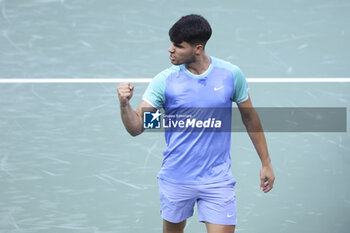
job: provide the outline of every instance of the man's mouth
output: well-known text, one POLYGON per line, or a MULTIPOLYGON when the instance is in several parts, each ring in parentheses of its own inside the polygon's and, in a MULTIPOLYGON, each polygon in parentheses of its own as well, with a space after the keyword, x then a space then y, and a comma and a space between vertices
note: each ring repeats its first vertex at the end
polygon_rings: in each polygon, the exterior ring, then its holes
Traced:
POLYGON ((170 54, 169 59, 171 60, 175 60, 175 56, 172 54, 170 54))

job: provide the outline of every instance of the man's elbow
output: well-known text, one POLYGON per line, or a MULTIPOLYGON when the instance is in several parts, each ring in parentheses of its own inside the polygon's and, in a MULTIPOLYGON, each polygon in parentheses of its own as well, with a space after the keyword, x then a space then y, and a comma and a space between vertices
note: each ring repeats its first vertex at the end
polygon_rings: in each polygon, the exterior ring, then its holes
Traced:
POLYGON ((143 134, 141 133, 145 130, 142 129, 140 130, 128 130, 128 133, 133 137, 135 137, 141 134, 143 134))
POLYGON ((246 114, 242 115, 242 122, 243 122, 245 126, 252 124, 255 124, 256 122, 260 122, 260 120, 258 115, 255 111, 251 111, 253 112, 250 112, 246 114))
POLYGON ((242 117, 242 119, 243 123, 248 131, 249 132, 263 132, 263 131, 259 116, 256 114, 254 114, 249 117, 242 117))
POLYGON ((252 115, 246 115, 241 117, 242 121, 245 126, 249 125, 252 121, 254 119, 250 116, 252 115))
MULTIPOLYGON (((138 117, 137 120, 134 121, 137 121, 133 124, 125 124, 124 122, 125 127, 127 131, 131 136, 135 137, 141 134, 144 130, 142 123, 142 120, 144 120, 140 117, 138 117)), ((137 116, 139 116, 140 115, 137 113, 136 112, 137 116)))
POLYGON ((128 133, 133 137, 135 137, 139 135, 139 133, 131 132, 128 133))

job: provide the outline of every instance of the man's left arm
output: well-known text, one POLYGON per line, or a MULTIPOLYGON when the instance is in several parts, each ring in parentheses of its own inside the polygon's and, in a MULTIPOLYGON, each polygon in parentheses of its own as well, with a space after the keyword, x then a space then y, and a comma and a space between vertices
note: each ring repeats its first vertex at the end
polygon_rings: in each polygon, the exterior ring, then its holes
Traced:
POLYGON ((274 182, 275 178, 272 166, 270 157, 268 151, 265 137, 258 114, 256 112, 251 102, 249 95, 248 94, 248 99, 244 102, 237 104, 240 111, 243 122, 258 154, 260 158, 262 165, 260 172, 260 178, 261 180, 260 189, 265 193, 269 192, 273 187, 274 182))

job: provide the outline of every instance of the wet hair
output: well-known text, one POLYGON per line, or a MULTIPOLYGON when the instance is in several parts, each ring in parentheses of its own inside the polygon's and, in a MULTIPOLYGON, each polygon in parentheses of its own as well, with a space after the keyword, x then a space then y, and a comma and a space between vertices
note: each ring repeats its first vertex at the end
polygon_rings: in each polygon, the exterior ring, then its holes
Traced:
POLYGON ((192 45, 196 45, 200 44, 204 47, 211 36, 212 32, 211 26, 205 18, 199 15, 193 14, 184 16, 180 19, 170 28, 169 32, 170 40, 174 43, 181 43, 184 41, 192 45))

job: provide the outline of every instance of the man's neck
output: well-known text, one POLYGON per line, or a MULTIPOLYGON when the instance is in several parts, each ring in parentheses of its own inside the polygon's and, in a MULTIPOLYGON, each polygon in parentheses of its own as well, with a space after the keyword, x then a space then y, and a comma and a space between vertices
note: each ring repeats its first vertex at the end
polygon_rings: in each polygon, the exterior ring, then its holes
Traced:
POLYGON ((211 61, 210 62, 210 57, 208 56, 204 53, 204 54, 196 59, 197 60, 191 63, 185 64, 185 67, 192 73, 198 75, 200 75, 206 72, 208 69, 210 65, 211 61))

